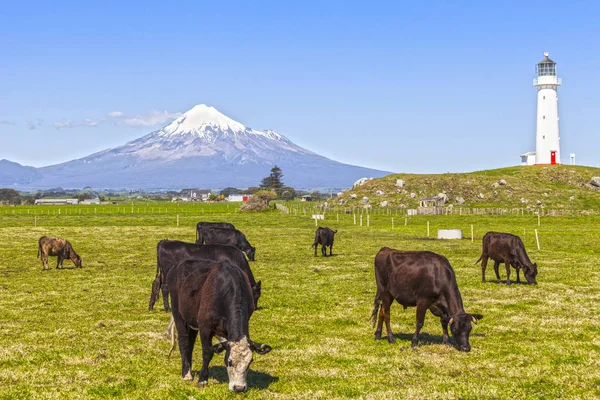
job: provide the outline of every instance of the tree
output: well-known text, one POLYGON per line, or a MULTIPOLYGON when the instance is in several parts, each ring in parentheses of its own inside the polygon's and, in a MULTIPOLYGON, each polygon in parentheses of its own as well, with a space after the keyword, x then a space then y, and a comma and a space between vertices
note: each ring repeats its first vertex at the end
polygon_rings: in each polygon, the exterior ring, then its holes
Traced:
POLYGON ((290 187, 282 187, 280 195, 281 199, 286 200, 293 200, 296 196, 296 192, 294 188, 290 187))
POLYGON ((283 175, 282 171, 276 164, 271 170, 271 172, 269 176, 262 179, 260 186, 261 189, 268 189, 275 190, 278 194, 280 190, 284 185, 282 179, 283 175))
POLYGON ((228 187, 221 190, 219 194, 224 196, 226 197, 232 194, 238 194, 243 192, 242 190, 234 187, 228 187))

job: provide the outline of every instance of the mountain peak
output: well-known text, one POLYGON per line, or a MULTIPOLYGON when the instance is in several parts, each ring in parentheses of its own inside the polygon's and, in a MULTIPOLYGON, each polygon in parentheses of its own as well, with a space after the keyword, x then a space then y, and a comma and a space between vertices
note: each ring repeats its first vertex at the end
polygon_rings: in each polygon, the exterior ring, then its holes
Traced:
POLYGON ((162 129, 164 136, 175 136, 181 134, 186 134, 193 133, 203 135, 205 128, 209 127, 213 130, 218 130, 236 132, 242 132, 247 129, 244 125, 228 117, 221 113, 213 107, 204 104, 200 104, 193 107, 171 123, 162 129))

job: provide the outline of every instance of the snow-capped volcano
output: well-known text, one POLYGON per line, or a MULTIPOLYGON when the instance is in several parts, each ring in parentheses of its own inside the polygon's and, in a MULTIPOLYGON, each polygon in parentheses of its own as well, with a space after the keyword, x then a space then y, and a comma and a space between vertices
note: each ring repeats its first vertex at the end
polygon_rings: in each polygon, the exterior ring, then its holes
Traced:
POLYGON ((384 176, 386 172, 368 169, 333 161, 296 145, 286 137, 270 130, 259 131, 248 127, 226 116, 211 106, 200 104, 186 112, 165 127, 118 147, 102 151, 80 159, 38 169, 38 178, 33 178, 27 186, 35 188, 57 187, 78 188, 89 186, 96 188, 180 189, 186 187, 221 188, 230 186, 241 187, 257 186, 263 177, 267 176, 273 165, 277 165, 283 169, 285 184, 298 188, 316 188, 349 187, 357 179, 364 176, 375 177, 384 176))

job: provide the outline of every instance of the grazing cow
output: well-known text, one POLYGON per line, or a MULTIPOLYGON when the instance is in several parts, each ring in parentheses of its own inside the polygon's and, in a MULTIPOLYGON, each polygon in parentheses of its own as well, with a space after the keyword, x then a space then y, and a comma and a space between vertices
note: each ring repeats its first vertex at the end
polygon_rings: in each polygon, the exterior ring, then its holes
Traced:
POLYGON ((182 359, 182 377, 186 380, 192 380, 191 367, 193 348, 199 333, 202 349, 202 368, 199 374, 198 387, 205 387, 208 383, 209 372, 208 366, 214 354, 226 350, 225 363, 229 379, 229 391, 241 392, 247 390, 247 375, 249 366, 253 359, 252 353, 265 354, 271 350, 270 346, 251 341, 249 333, 249 320, 254 310, 251 286, 247 276, 237 267, 225 262, 220 263, 204 260, 186 260, 169 271, 167 278, 172 304, 172 313, 178 337, 179 348, 182 359), (212 341, 215 336, 222 341, 214 346, 212 341))
POLYGON ((322 245, 321 251, 323 256, 327 256, 326 247, 329 246, 329 255, 332 256, 332 248, 334 241, 334 236, 337 230, 333 230, 327 227, 318 227, 315 234, 315 239, 313 245, 310 247, 314 247, 314 256, 317 256, 317 250, 318 244, 322 245))
POLYGON ((43 235, 38 242, 38 258, 41 258, 42 265, 44 270, 49 269, 48 264, 48 256, 57 256, 57 264, 56 268, 62 268, 63 259, 70 259, 78 268, 82 268, 82 262, 81 258, 74 250, 70 242, 64 239, 58 238, 51 238, 43 235))
POLYGON ((225 222, 198 222, 196 228, 196 243, 202 244, 204 243, 203 232, 205 228, 213 227, 235 229, 235 227, 233 224, 225 222))
POLYGON ((494 259, 494 270, 498 282, 500 282, 499 265, 501 262, 505 262, 507 277, 506 282, 507 286, 511 284, 510 277, 510 266, 512 265, 516 270, 517 278, 516 282, 520 284, 520 270, 523 269, 524 276, 529 284, 536 284, 537 268, 537 264, 531 262, 525 250, 524 244, 518 236, 506 233, 493 232, 489 232, 484 235, 482 242, 482 254, 475 264, 482 260, 482 282, 486 282, 485 274, 488 258, 494 259))
POLYGON ((375 335, 375 340, 381 340, 383 321, 386 325, 388 343, 395 343, 390 326, 390 307, 394 299, 405 308, 416 306, 416 330, 412 339, 412 347, 417 346, 419 333, 424 323, 425 314, 428 309, 436 316, 440 318, 443 331, 443 343, 447 344, 449 340, 448 333, 448 324, 455 339, 461 351, 470 351, 469 336, 472 327, 471 322, 475 323, 484 316, 477 314, 469 314, 465 312, 453 269, 445 257, 429 251, 400 251, 385 247, 378 252, 375 258, 375 273, 377 288, 372 315, 374 326, 378 314, 378 323, 375 335))
POLYGON ((243 233, 236 229, 226 228, 211 227, 203 229, 202 236, 206 244, 220 244, 233 246, 243 251, 248 257, 249 261, 255 261, 255 254, 256 248, 251 246, 243 233))
POLYGON ((162 290, 164 308, 166 312, 170 311, 168 296, 169 292, 167 282, 165 280, 169 270, 177 265, 184 260, 189 259, 203 259, 212 260, 217 262, 226 261, 232 265, 239 267, 243 272, 247 274, 252 287, 255 304, 255 308, 257 308, 257 303, 261 293, 261 281, 256 282, 245 256, 243 252, 233 246, 221 245, 203 245, 172 240, 161 240, 157 246, 157 267, 155 280, 153 282, 151 295, 149 305, 149 310, 153 309, 155 303, 158 299, 160 291, 162 290))

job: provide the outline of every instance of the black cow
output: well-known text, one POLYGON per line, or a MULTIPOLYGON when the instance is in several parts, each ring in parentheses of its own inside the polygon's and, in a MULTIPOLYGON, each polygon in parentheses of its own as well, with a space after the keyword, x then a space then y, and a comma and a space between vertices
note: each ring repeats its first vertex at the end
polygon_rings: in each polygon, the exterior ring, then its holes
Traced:
POLYGON ((412 347, 417 346, 419 333, 424 323, 425 314, 428 309, 436 316, 440 318, 443 331, 443 343, 447 344, 449 340, 448 333, 448 324, 461 351, 470 351, 469 337, 472 327, 471 322, 475 323, 484 316, 477 314, 469 314, 465 312, 453 269, 445 257, 429 251, 400 251, 385 247, 378 252, 375 258, 375 273, 377 288, 372 315, 374 327, 378 314, 378 323, 375 335, 375 340, 381 340, 382 328, 385 319, 387 331, 387 338, 389 343, 395 342, 390 326, 390 308, 394 299, 405 308, 416 306, 416 330, 412 340, 412 347))
POLYGON ((270 346, 251 341, 249 333, 249 320, 254 310, 254 302, 248 276, 237 267, 225 262, 219 263, 203 260, 186 260, 170 270, 167 279, 173 307, 172 312, 178 336, 178 342, 182 360, 182 377, 186 380, 192 380, 191 367, 193 348, 199 332, 202 346, 202 368, 199 375, 198 386, 203 387, 207 385, 209 375, 208 366, 214 354, 226 350, 225 363, 229 379, 229 390, 239 392, 245 391, 247 387, 247 372, 252 359, 252 351, 265 355, 271 350, 270 346), (214 336, 223 341, 215 345, 211 344, 214 336))
POLYGON ((54 238, 43 236, 38 241, 38 258, 41 258, 42 265, 44 270, 48 270, 48 256, 57 256, 57 269, 62 268, 63 259, 70 259, 78 268, 82 268, 82 259, 75 251, 69 241, 61 238, 54 238))
POLYGON ((155 280, 153 282, 151 295, 149 303, 149 310, 152 310, 161 290, 163 295, 163 300, 165 311, 170 311, 168 296, 168 286, 165 280, 170 269, 176 266, 185 259, 205 259, 220 262, 225 261, 240 268, 243 272, 247 274, 253 291, 254 305, 256 309, 258 300, 261 294, 261 281, 257 282, 256 281, 243 252, 233 246, 221 245, 203 245, 172 240, 161 240, 157 246, 157 267, 155 280))
POLYGON ((202 234, 205 244, 218 244, 234 246, 246 253, 250 261, 255 261, 255 254, 256 248, 251 246, 243 233, 237 229, 225 228, 210 227, 203 229, 202 234))
POLYGON ((235 226, 233 224, 225 222, 198 222, 196 228, 196 243, 203 244, 204 242, 203 233, 204 229, 212 227, 223 228, 235 229, 235 226))
POLYGON ((310 247, 314 247, 314 256, 318 255, 317 254, 317 248, 320 243, 322 246, 321 250, 323 256, 327 256, 326 247, 329 246, 330 257, 332 254, 332 247, 334 243, 334 236, 337 230, 333 230, 327 227, 318 227, 315 234, 315 239, 313 245, 310 247))
POLYGON ((520 270, 522 269, 527 282, 531 284, 536 284, 537 268, 537 264, 531 262, 527 254, 523 243, 520 237, 507 233, 489 232, 484 235, 482 242, 482 254, 475 264, 482 260, 482 282, 486 282, 485 274, 488 258, 494 259, 494 269, 498 282, 500 282, 499 265, 501 262, 505 262, 507 277, 506 282, 507 286, 511 284, 510 277, 510 266, 512 265, 516 270, 517 278, 516 282, 520 284, 520 270))

